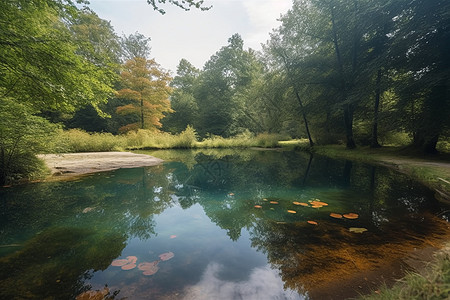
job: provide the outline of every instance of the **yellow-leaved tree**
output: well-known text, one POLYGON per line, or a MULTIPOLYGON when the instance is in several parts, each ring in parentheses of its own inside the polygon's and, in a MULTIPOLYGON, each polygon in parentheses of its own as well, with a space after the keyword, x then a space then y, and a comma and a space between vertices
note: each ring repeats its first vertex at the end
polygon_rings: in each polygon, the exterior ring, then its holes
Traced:
POLYGON ((165 117, 164 113, 174 112, 171 108, 169 97, 172 90, 169 85, 171 78, 168 72, 164 71, 154 59, 150 60, 142 57, 136 57, 127 61, 124 65, 121 73, 122 89, 118 91, 118 97, 124 99, 131 100, 131 103, 117 108, 117 114, 134 114, 138 116, 139 121, 134 123, 123 126, 118 131, 123 132, 132 130, 143 129, 157 130, 161 125, 160 120, 165 117))

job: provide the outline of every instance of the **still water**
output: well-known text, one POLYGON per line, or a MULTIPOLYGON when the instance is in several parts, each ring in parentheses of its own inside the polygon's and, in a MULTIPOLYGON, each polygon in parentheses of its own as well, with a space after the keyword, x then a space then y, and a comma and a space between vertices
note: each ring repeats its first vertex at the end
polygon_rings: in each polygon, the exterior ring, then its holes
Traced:
POLYGON ((389 281, 400 276, 413 265, 415 257, 427 249, 440 246, 448 235, 448 207, 443 207, 426 188, 402 175, 384 168, 312 156, 300 152, 241 150, 167 150, 150 153, 167 161, 163 165, 99 173, 64 182, 45 182, 0 189, 0 299, 341 299, 369 291, 383 280, 389 281))

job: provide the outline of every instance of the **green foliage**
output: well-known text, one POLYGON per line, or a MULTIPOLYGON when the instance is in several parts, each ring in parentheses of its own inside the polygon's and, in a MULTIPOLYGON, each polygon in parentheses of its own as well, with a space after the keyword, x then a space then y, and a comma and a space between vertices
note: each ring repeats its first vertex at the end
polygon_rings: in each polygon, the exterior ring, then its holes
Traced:
POLYGON ((52 132, 56 129, 55 125, 51 124, 46 120, 32 114, 31 110, 24 105, 16 102, 9 98, 0 98, 0 184, 4 184, 7 182, 25 178, 31 179, 37 177, 43 169, 43 165, 35 158, 34 154, 45 149, 50 141, 52 132))

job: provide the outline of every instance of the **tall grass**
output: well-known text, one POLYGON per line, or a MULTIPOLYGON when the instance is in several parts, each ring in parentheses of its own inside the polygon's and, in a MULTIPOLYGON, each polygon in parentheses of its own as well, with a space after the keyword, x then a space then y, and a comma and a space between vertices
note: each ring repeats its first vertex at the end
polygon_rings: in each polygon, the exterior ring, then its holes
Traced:
POLYGON ((113 135, 109 133, 90 133, 77 129, 73 129, 59 132, 54 139, 54 144, 49 151, 58 152, 96 152, 147 149, 176 149, 207 148, 220 148, 275 147, 279 147, 279 141, 286 137, 280 135, 264 133, 256 136, 249 132, 245 132, 236 136, 227 138, 212 135, 200 141, 194 127, 188 126, 184 131, 176 135, 163 132, 157 132, 145 130, 132 131, 122 135, 113 135))

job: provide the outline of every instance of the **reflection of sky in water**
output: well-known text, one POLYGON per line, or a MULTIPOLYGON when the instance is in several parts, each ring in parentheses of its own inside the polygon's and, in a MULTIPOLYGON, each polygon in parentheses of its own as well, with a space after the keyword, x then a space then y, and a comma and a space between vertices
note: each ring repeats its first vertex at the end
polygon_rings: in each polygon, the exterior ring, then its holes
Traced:
POLYGON ((184 300, 203 300, 216 299, 220 300, 239 299, 252 300, 271 299, 288 300, 305 299, 296 292, 283 289, 283 283, 276 271, 267 266, 253 269, 249 277, 246 281, 234 282, 220 279, 220 273, 224 266, 217 263, 210 263, 203 274, 201 280, 196 284, 185 289, 185 295, 181 298, 184 300))
POLYGON ((175 290, 179 291, 179 299, 302 299, 297 292, 284 290, 282 281, 277 271, 269 267, 266 255, 251 247, 250 235, 246 228, 242 229, 240 237, 235 241, 231 241, 226 231, 213 223, 205 213, 201 205, 197 204, 187 209, 183 209, 177 205, 167 209, 161 214, 154 217, 156 234, 149 239, 130 238, 120 257, 137 256, 138 264, 142 262, 150 262, 158 259, 158 255, 170 251, 176 255, 168 261, 160 261, 158 265, 159 271, 151 276, 145 276, 137 268, 130 271, 124 271, 117 267, 110 266, 107 270, 95 272, 89 283, 95 288, 100 289, 106 284, 114 290, 120 290, 119 296, 134 299, 141 299, 140 295, 150 294, 148 288, 152 287, 169 293, 175 290))

